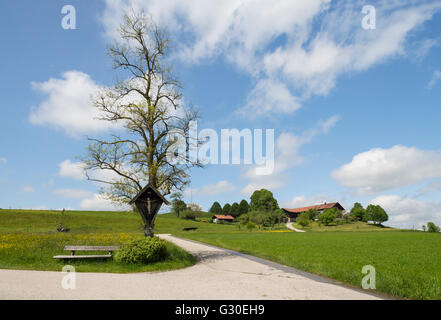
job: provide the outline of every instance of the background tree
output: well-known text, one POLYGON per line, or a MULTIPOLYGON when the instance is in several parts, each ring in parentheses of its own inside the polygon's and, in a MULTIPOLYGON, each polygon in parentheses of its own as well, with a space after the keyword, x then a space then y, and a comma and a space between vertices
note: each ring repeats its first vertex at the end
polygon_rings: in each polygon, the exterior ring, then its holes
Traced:
POLYGON ((238 203, 236 202, 234 202, 231 206, 231 211, 230 213, 234 216, 239 216, 240 208, 238 203))
POLYGON ((300 226, 305 227, 309 225, 311 221, 310 218, 310 214, 307 212, 303 212, 297 217, 296 221, 300 226))
POLYGON ((244 199, 240 202, 239 207, 239 216, 243 214, 245 214, 249 212, 249 206, 248 202, 244 199))
POLYGON ((222 214, 222 208, 219 203, 219 202, 215 201, 217 202, 214 202, 209 211, 211 214, 216 215, 222 214))
POLYGON ((252 222, 260 228, 258 229, 262 229, 264 224, 266 220, 265 212, 259 211, 252 211, 249 213, 250 219, 251 223, 252 222))
POLYGON ((272 228, 270 229, 274 229, 274 228, 278 221, 278 211, 276 210, 268 212, 267 212, 263 215, 265 215, 265 220, 264 225, 269 226, 272 228))
POLYGON ((374 205, 370 204, 366 209, 366 217, 367 221, 372 221, 376 224, 380 224, 388 220, 388 216, 384 209, 380 206, 378 205, 374 205))
POLYGON ((350 211, 350 214, 353 219, 358 221, 362 221, 364 216, 366 212, 362 205, 360 203, 356 202, 353 207, 350 211))
POLYGON ((271 191, 264 189, 260 189, 262 190, 258 190, 254 191, 254 192, 250 198, 250 210, 253 211, 264 211, 268 212, 273 211, 279 208, 277 200, 273 197, 273 195, 271 191))
POLYGON ((440 232, 440 227, 436 225, 432 222, 428 222, 427 225, 427 231, 430 232, 440 232))
POLYGON ((177 130, 188 136, 190 121, 197 120, 198 116, 197 112, 185 107, 182 103, 181 85, 175 76, 168 58, 171 46, 171 41, 166 31, 142 14, 133 14, 124 16, 124 22, 119 28, 120 40, 109 48, 108 53, 113 59, 114 68, 119 72, 120 80, 110 87, 101 89, 94 98, 93 103, 100 113, 99 119, 119 126, 125 131, 120 134, 113 134, 110 139, 89 138, 90 143, 87 154, 83 159, 86 164, 87 176, 89 180, 100 182, 105 184, 101 191, 105 198, 120 203, 128 203, 141 189, 147 182, 167 196, 172 190, 182 190, 189 182, 188 169, 193 166, 202 166, 187 157, 180 155, 179 161, 169 161, 168 155, 175 153, 177 142, 167 138, 168 134, 177 130), (98 178, 89 172, 97 170, 112 171, 114 178, 98 178))
POLYGON ((224 215, 227 215, 231 213, 231 205, 228 203, 227 203, 223 206, 222 210, 222 214, 224 215))
POLYGON ((185 211, 187 209, 187 205, 186 204, 182 199, 182 194, 180 193, 175 193, 171 195, 172 202, 171 200, 172 208, 172 213, 173 213, 178 217, 180 217, 181 213, 185 211))
POLYGON ((278 222, 279 228, 281 223, 285 223, 287 222, 287 218, 286 214, 282 209, 279 209, 275 211, 278 213, 278 222))
POLYGON ((314 209, 310 209, 307 211, 309 218, 309 220, 313 221, 317 218, 319 214, 318 210, 314 209))

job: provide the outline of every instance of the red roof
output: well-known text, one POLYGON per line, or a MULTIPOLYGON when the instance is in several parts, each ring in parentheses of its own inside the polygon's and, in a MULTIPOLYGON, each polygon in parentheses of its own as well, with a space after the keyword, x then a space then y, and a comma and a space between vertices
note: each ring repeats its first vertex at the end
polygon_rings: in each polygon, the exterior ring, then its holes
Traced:
POLYGON ((229 220, 235 220, 233 219, 235 218, 230 215, 214 215, 213 217, 218 219, 229 220))
POLYGON ((341 210, 345 210, 344 209, 338 202, 335 202, 331 203, 327 203, 305 207, 292 209, 282 208, 284 210, 291 213, 299 213, 306 212, 309 210, 313 209, 318 210, 322 210, 337 207, 341 210))

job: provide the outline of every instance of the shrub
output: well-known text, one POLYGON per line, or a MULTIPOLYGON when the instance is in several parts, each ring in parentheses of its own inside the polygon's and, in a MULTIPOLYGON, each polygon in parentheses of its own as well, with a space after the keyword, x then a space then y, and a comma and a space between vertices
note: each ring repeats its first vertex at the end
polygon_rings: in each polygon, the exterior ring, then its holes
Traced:
POLYGON ((246 227, 249 231, 253 231, 251 230, 254 229, 256 226, 253 222, 249 221, 246 225, 246 227))
POLYGON ((181 213, 181 217, 184 219, 191 220, 196 220, 196 217, 200 217, 203 216, 203 213, 199 211, 194 211, 187 209, 181 213))
POLYGON ((249 216, 246 212, 245 214, 243 214, 237 218, 237 220, 240 224, 245 225, 249 222, 249 216))
POLYGON ((167 255, 166 242, 160 238, 154 237, 151 237, 138 240, 132 240, 123 244, 120 248, 115 255, 115 260, 119 262, 132 263, 150 263, 159 261, 165 259, 167 255))
POLYGON ((307 211, 309 218, 309 219, 313 221, 314 220, 318 217, 319 213, 318 210, 314 209, 311 209, 307 211))
POLYGON ((310 214, 307 212, 303 212, 298 216, 296 220, 299 225, 303 227, 305 227, 309 225, 311 221, 310 220, 310 214))
POLYGON ((336 218, 336 210, 332 208, 333 209, 325 209, 322 214, 320 214, 318 218, 320 222, 326 226, 327 226, 332 223, 335 222, 336 218))

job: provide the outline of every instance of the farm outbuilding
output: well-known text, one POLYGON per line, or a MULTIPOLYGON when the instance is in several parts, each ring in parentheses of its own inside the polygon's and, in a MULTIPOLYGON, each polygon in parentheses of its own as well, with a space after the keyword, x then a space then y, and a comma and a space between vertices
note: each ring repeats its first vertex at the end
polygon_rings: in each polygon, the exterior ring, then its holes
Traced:
POLYGON ((220 221, 233 222, 235 218, 233 216, 229 215, 213 215, 212 219, 214 223, 219 223, 220 221))

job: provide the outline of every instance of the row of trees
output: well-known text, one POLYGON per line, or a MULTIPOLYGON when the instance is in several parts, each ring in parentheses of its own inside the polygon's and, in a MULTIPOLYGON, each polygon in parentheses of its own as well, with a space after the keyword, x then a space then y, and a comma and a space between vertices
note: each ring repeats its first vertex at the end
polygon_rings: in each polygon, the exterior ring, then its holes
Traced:
POLYGON ((431 232, 436 233, 441 231, 441 228, 434 223, 432 222, 428 222, 427 225, 428 226, 424 225, 423 224, 422 228, 424 232, 431 232))
POLYGON ((319 223, 327 226, 331 224, 338 223, 348 223, 352 221, 361 221, 366 222, 371 221, 375 223, 380 225, 384 222, 388 220, 388 215, 382 207, 378 205, 369 205, 365 210, 360 203, 356 202, 348 215, 346 212, 340 211, 334 208, 326 209, 320 214, 317 210, 312 209, 299 215, 296 222, 302 226, 306 226, 310 224, 313 220, 318 220, 319 223))
POLYGON ((236 216, 236 217, 249 212, 250 211, 250 207, 248 203, 244 198, 240 203, 235 202, 231 205, 227 202, 222 208, 218 201, 215 201, 208 212, 212 213, 213 215, 217 214, 215 215, 225 214, 223 215, 230 214, 236 216))
POLYGON ((278 203, 271 192, 266 189, 260 189, 262 190, 257 190, 251 195, 249 204, 245 199, 239 203, 235 202, 231 205, 227 202, 222 208, 218 201, 213 203, 209 211, 210 213, 215 214, 230 214, 238 217, 249 212, 254 211, 270 212, 279 209, 278 203))
POLYGON ((297 218, 297 223, 302 226, 306 226, 310 224, 313 220, 318 220, 320 224, 327 226, 334 223, 342 221, 343 222, 349 222, 349 215, 345 214, 345 213, 334 208, 326 209, 320 214, 316 209, 311 209, 306 212, 301 213, 297 218))
POLYGON ((381 224, 384 222, 388 221, 389 218, 385 210, 379 205, 373 205, 369 204, 365 210, 360 203, 356 202, 350 212, 350 216, 354 219, 353 220, 366 222, 371 221, 377 224, 381 224))
POLYGON ((285 213, 280 209, 270 211, 251 211, 238 217, 237 219, 239 223, 239 228, 244 225, 247 229, 251 229, 256 228, 262 229, 266 227, 273 229, 277 226, 278 228, 283 223, 285 223, 287 219, 285 213))
POLYGON ((236 202, 231 205, 227 203, 222 207, 216 200, 208 211, 213 214, 234 215, 239 223, 239 228, 244 225, 247 229, 251 230, 256 227, 260 229, 267 227, 273 228, 277 225, 279 226, 281 223, 286 221, 286 217, 282 210, 280 209, 277 201, 269 190, 265 189, 257 190, 251 195, 249 204, 245 199, 238 203, 236 202))

